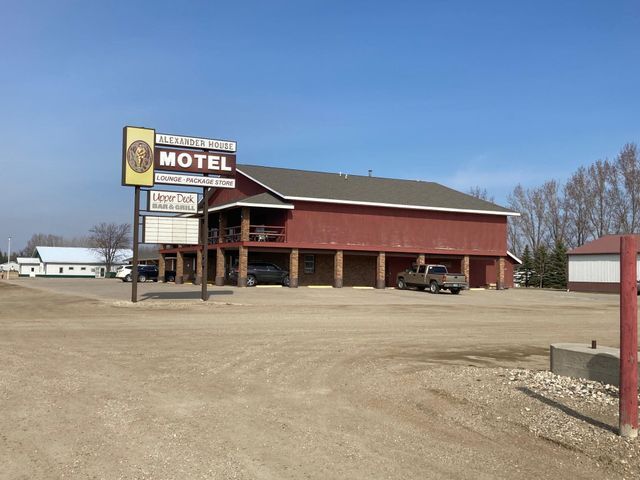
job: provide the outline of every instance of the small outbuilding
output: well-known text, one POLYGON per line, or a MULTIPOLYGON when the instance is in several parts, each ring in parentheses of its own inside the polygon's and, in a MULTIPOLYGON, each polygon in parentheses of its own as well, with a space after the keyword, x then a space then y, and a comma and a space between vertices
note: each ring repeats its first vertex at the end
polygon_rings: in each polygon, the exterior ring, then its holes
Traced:
MULTIPOLYGON (((37 246, 32 257, 18 257, 19 273, 20 277, 59 277, 98 278, 107 276, 107 269, 104 260, 96 250, 90 248, 70 247, 51 247, 37 246)), ((126 264, 126 259, 132 255, 132 251, 128 249, 118 250, 115 261, 111 268, 112 273, 118 266, 126 264)))
MULTIPOLYGON (((607 235, 576 248, 568 252, 568 289, 572 291, 585 292, 619 293, 620 271, 620 235, 607 235)), ((637 241, 640 246, 640 235, 636 235, 637 241)))

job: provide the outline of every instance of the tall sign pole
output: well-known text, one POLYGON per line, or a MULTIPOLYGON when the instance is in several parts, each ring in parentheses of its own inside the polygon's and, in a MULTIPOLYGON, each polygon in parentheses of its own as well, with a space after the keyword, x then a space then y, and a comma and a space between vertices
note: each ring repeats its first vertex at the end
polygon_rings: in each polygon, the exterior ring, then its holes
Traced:
POLYGON ((623 437, 636 438, 638 433, 638 349, 637 326, 638 317, 637 298, 637 249, 635 236, 628 235, 620 237, 620 375, 619 384, 620 388, 619 405, 619 435, 623 437))
POLYGON ((210 188, 203 188, 203 219, 202 226, 203 230, 202 235, 202 273, 201 296, 202 301, 208 301, 208 229, 208 218, 209 196, 210 188))
POLYGON ((134 210, 133 229, 133 248, 132 271, 132 281, 131 302, 136 303, 137 302, 138 272, 138 256, 139 234, 140 201, 140 186, 135 186, 134 210))

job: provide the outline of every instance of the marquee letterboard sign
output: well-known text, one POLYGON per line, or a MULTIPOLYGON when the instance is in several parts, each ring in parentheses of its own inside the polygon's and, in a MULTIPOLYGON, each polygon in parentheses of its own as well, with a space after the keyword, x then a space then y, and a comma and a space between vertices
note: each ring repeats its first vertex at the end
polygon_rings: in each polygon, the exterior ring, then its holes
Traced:
POLYGON ((199 218, 173 217, 167 217, 145 216, 143 228, 143 243, 162 244, 169 244, 196 245, 200 243, 199 238, 199 218))

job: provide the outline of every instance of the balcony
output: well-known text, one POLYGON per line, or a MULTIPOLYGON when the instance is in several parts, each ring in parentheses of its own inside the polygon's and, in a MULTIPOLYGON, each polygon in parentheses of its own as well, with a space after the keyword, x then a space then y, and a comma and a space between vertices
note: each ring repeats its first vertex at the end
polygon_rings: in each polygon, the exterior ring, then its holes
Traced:
MULTIPOLYGON (((286 242, 286 230, 284 226, 254 225, 250 225, 249 230, 249 241, 254 242, 273 242, 282 243, 286 242)), ((223 230, 222 243, 236 243, 241 241, 241 226, 235 226, 233 227, 228 227, 223 230)), ((209 243, 213 244, 220 243, 219 229, 211 229, 209 232, 209 243)))

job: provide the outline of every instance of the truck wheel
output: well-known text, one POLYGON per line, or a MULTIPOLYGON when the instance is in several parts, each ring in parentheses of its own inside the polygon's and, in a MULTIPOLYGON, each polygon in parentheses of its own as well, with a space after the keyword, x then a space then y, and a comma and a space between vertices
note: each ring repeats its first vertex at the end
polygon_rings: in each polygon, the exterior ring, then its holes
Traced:
POLYGON ((450 289, 450 292, 455 295, 456 295, 460 293, 460 289, 456 288, 452 288, 454 289, 450 289))
POLYGON ((404 278, 399 278, 397 282, 397 288, 401 290, 407 289, 406 288, 406 284, 404 280, 404 278))
POLYGON ((438 294, 440 290, 440 288, 437 282, 436 281, 432 281, 430 284, 429 288, 431 293, 434 294, 438 294))

